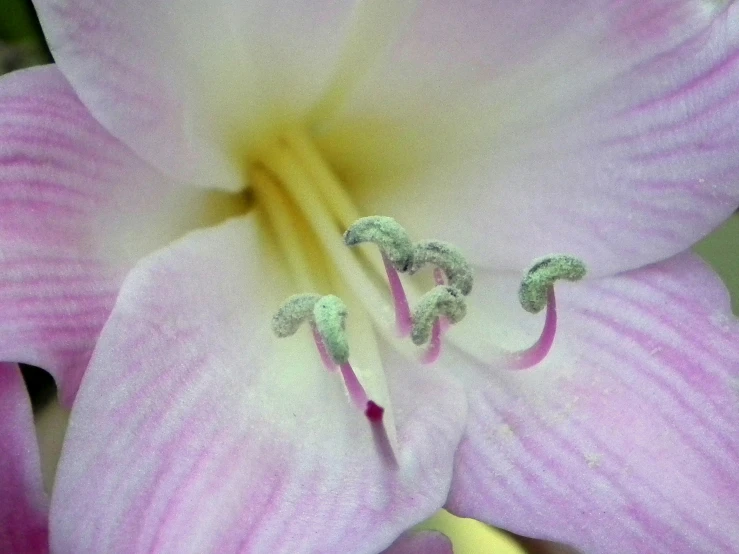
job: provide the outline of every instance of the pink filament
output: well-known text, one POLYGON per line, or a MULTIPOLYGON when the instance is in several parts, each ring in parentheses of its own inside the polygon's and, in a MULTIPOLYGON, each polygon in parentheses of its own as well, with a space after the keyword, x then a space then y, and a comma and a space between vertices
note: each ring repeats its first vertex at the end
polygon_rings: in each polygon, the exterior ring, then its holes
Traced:
POLYGON ((410 335, 412 326, 411 316, 408 301, 401 281, 397 271, 392 265, 384 253, 382 257, 389 283, 390 290, 393 298, 395 311, 397 332, 400 337, 406 337, 410 335))
MULTIPOLYGON (((426 364, 434 363, 439 358, 441 347, 441 340, 443 333, 449 328, 449 321, 444 317, 438 317, 432 328, 432 332, 429 346, 422 357, 422 362, 426 364)), ((445 285, 446 282, 443 271, 438 267, 434 269, 434 278, 436 285, 445 285)))
POLYGON ((316 325, 311 324, 311 328, 314 340, 319 353, 323 363, 326 369, 331 372, 335 372, 337 370, 337 366, 329 354, 322 339, 315 326, 316 325))
POLYGON ((426 364, 434 363, 439 358, 441 347, 441 339, 443 331, 441 321, 446 322, 445 318, 438 318, 433 326, 429 346, 422 357, 422 362, 426 364))
POLYGON ((358 409, 363 410, 367 407, 368 397, 363 387, 359 381, 353 369, 347 361, 339 366, 346 388, 353 403, 358 409))
MULTIPOLYGON (((351 365, 347 362, 338 366, 351 400, 355 407, 364 411, 365 415, 370 423, 374 444, 382 460, 391 468, 397 468, 397 462, 384 423, 384 408, 368 398, 365 390, 359 381, 351 365)), ((337 366, 330 356, 320 335, 314 325, 311 325, 314 339, 324 365, 329 371, 336 372, 337 366)))
POLYGON ((439 268, 437 266, 434 270, 434 276, 435 284, 438 285, 444 285, 445 283, 445 279, 443 271, 439 268))
POLYGON ((540 363, 548 354, 554 341, 557 325, 557 314, 554 288, 550 286, 547 297, 547 308, 544 326, 541 335, 535 344, 524 350, 514 353, 509 354, 506 361, 507 368, 513 370, 519 370, 528 369, 540 363))

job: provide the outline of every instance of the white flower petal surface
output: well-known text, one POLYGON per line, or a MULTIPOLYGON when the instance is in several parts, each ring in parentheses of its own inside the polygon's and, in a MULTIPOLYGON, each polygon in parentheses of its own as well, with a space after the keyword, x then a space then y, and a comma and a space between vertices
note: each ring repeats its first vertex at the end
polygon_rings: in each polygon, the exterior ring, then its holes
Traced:
POLYGON ((593 275, 608 274, 654 262, 678 253, 713 229, 739 205, 739 128, 739 4, 732 1, 681 0, 573 1, 491 2, 424 0, 394 47, 324 130, 323 144, 366 213, 392 214, 416 236, 448 239, 472 253, 475 262, 488 267, 520 270, 537 256, 566 251, 585 260, 593 275))
POLYGON ((165 179, 105 131, 89 114, 58 70, 52 65, 8 74, 0 79, 0 314, 0 359, 37 365, 53 373, 61 388, 63 402, 71 401, 100 330, 110 312, 122 277, 136 259, 203 221, 202 213, 208 197, 194 189, 186 190, 165 179))
POLYGON ((465 407, 463 390, 447 376, 422 369, 390 352, 384 359, 398 433, 397 467, 379 456, 367 418, 349 402, 337 375, 324 369, 308 328, 288 339, 276 339, 270 329, 270 318, 287 293, 282 274, 273 264, 276 258, 252 218, 237 218, 216 228, 190 234, 172 246, 142 261, 128 276, 113 313, 104 330, 74 406, 52 500, 51 541, 55 553, 143 552, 376 553, 387 547, 403 531, 434 513, 446 499, 456 445, 463 431, 465 407))
MULTIPOLYGON (((264 127, 272 127, 283 118, 305 117, 308 109, 324 95, 336 76, 350 36, 365 9, 357 8, 355 0, 324 0, 308 2, 301 0, 219 0, 211 3, 194 0, 161 1, 119 0, 100 1, 76 0, 36 0, 35 5, 56 61, 92 113, 108 130, 157 167, 172 175, 187 176, 201 185, 235 190, 243 185, 238 163, 229 153, 248 142, 264 127)), ((392 6, 393 2, 383 1, 374 4, 392 6)))
MULTIPOLYGON (((702 553, 733 552, 739 549, 739 480, 735 471, 739 450, 739 396, 739 325, 730 312, 727 292, 713 272, 691 254, 684 254, 664 262, 615 277, 558 287, 559 327, 552 353, 541 365, 526 371, 508 371, 485 366, 449 351, 447 363, 458 367, 466 377, 471 411, 465 438, 460 445, 448 508, 456 514, 475 518, 517 533, 565 543, 589 553, 647 552, 662 553, 689 552, 702 553)), ((494 314, 504 330, 498 334, 510 344, 524 344, 537 334, 541 321, 515 308, 515 278, 502 279, 481 271, 476 284, 478 308, 494 314), (510 298, 510 302, 493 302, 492 298, 510 298)))

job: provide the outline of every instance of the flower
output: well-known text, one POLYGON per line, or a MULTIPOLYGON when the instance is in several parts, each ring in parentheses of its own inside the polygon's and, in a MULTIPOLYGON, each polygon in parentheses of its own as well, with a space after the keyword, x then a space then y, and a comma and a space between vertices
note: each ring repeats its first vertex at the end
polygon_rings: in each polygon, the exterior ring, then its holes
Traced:
MULTIPOLYGON (((730 551, 737 549, 737 331, 722 284, 685 249, 727 217, 739 203, 736 114, 739 37, 735 2, 685 1, 491 2, 285 1, 156 2, 40 0, 35 3, 57 65, 12 74, 0 81, 0 290, 2 359, 32 363, 52 371, 73 411, 50 505, 50 539, 53 552, 377 552, 446 503, 449 509, 527 535, 565 542, 590 552, 730 551), (466 317, 445 332, 439 360, 422 365, 417 347, 393 335, 393 307, 380 254, 368 245, 348 249, 342 234, 362 216, 392 216, 413 240, 451 243, 474 268, 475 283, 468 296, 449 289, 443 316, 456 321, 455 299, 464 302, 466 317), (557 341, 541 363, 525 371, 511 371, 501 359, 535 340, 544 324, 519 306, 520 271, 539 258, 563 253, 587 267, 589 280, 558 285, 557 341), (272 317, 290 294, 330 295, 329 331, 278 338, 271 332, 272 317), (345 398, 353 377, 371 402, 365 414, 345 398), (337 373, 321 367, 321 343, 334 362, 352 367, 337 373), (345 337, 344 357, 328 343, 345 337)), ((412 306, 435 284, 403 278, 412 306)))

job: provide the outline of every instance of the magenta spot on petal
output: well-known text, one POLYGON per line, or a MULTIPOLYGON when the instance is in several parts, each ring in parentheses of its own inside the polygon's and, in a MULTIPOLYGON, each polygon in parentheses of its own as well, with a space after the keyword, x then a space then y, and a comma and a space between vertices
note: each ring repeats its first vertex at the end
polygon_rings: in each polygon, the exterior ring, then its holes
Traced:
POLYGON ((384 409, 371 400, 367 402, 365 414, 369 421, 374 423, 378 423, 382 421, 384 413, 384 409))

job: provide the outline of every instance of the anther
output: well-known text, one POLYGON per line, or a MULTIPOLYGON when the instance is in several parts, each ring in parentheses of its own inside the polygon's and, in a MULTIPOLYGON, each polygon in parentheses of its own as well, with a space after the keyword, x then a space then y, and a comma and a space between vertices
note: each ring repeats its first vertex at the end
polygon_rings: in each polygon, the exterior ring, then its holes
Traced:
POLYGON ((314 314, 314 308, 317 302, 321 299, 321 295, 305 293, 291 296, 284 302, 273 317, 272 322, 272 329, 277 337, 284 338, 294 335, 302 323, 307 322, 310 326, 317 349, 325 368, 332 372, 337 370, 337 364, 329 354, 327 350, 323 339, 316 328, 314 314))
POLYGON ((552 255, 537 260, 524 275, 519 290, 519 300, 523 308, 532 313, 537 313, 545 307, 547 308, 544 325, 539 338, 531 347, 518 352, 509 353, 504 362, 509 369, 519 370, 530 368, 538 364, 546 358, 553 344, 557 328, 557 314, 556 299, 554 291, 554 283, 560 279, 575 281, 582 279, 586 273, 585 265, 578 259, 568 255, 552 255))
POLYGON ((412 263, 413 245, 405 229, 392 218, 384 216, 370 216, 361 218, 354 222, 344 234, 345 244, 351 247, 364 242, 371 242, 376 244, 381 251, 383 262, 387 276, 395 310, 397 334, 401 337, 407 337, 411 330, 411 315, 406 294, 397 272, 406 272, 412 263))
MULTIPOLYGON (((293 335, 303 322, 309 322, 316 345, 326 368, 331 371, 339 370, 352 403, 360 410, 366 409, 370 400, 349 361, 349 350, 345 327, 347 312, 347 308, 341 299, 333 295, 321 296, 314 294, 300 294, 289 297, 279 309, 272 321, 272 328, 277 336, 283 338, 293 335)), ((383 409, 372 401, 374 411, 366 416, 373 423, 371 415, 377 413, 376 408, 383 409)))
POLYGON ((457 323, 463 319, 466 314, 466 303, 460 290, 453 286, 437 286, 422 296, 412 315, 412 327, 411 338, 415 345, 425 344, 430 340, 433 327, 440 317, 444 317, 452 324, 457 323))
POLYGON ((320 298, 315 304, 313 310, 314 321, 318 333, 322 339, 329 354, 335 363, 339 365, 348 363, 349 355, 349 350, 345 327, 347 308, 341 299, 333 295, 328 295, 320 298))
POLYGON ((448 285, 456 288, 465 296, 471 292, 474 278, 472 268, 458 248, 448 243, 435 240, 426 240, 415 243, 413 250, 412 263, 409 272, 413 274, 420 270, 424 265, 431 264, 442 269, 446 277, 448 285))
POLYGON ((294 335, 300 326, 305 322, 312 323, 313 317, 314 307, 321 297, 316 294, 297 294, 289 297, 280 307, 272 319, 272 329, 276 336, 280 338, 284 338, 294 335))
POLYGON ((350 226, 344 234, 344 241, 347 246, 354 246, 366 242, 371 242, 377 245, 382 252, 397 270, 401 272, 407 271, 411 265, 413 253, 413 245, 406 230, 393 218, 385 216, 370 216, 358 219, 350 226))
POLYGON ((525 274, 519 289, 519 301, 524 309, 534 314, 540 312, 548 303, 549 291, 557 280, 579 281, 586 275, 586 268, 582 261, 570 255, 559 254, 544 257, 535 261, 525 274))

